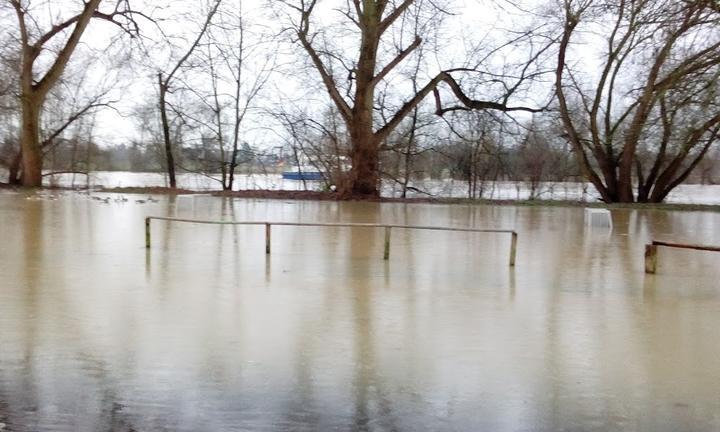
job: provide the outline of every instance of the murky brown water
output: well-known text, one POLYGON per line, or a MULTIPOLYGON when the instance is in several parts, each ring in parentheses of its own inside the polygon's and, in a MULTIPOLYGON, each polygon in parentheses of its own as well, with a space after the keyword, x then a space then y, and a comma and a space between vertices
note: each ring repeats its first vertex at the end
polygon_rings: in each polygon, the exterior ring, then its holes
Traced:
POLYGON ((174 205, 163 199, 159 203, 103 202, 68 193, 57 200, 32 200, 20 195, 0 194, 0 419, 5 431, 111 431, 350 430, 397 431, 435 430, 482 431, 718 431, 720 423, 720 254, 661 250, 659 274, 647 277, 642 270, 643 244, 650 238, 720 244, 720 213, 614 211, 615 231, 584 227, 582 209, 468 206, 330 203, 207 199, 196 202, 195 216, 260 220, 403 223, 516 229, 520 234, 517 268, 507 268, 508 238, 504 235, 394 231, 390 262, 382 261, 382 233, 366 229, 274 227, 272 257, 265 258, 262 227, 225 227, 154 223, 153 248, 146 254, 143 242, 143 216, 174 214, 174 205))

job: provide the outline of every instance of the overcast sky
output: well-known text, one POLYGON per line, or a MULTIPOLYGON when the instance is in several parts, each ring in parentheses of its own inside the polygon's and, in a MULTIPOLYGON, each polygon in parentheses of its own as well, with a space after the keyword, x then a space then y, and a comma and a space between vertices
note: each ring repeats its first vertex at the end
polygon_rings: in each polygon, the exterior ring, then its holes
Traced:
MULTIPOLYGON (((154 102, 156 71, 161 68, 167 69, 168 60, 179 56, 189 45, 189 41, 196 33, 205 11, 196 0, 175 0, 168 2, 133 0, 134 7, 160 18, 159 25, 176 47, 174 51, 165 43, 154 24, 141 21, 141 31, 144 36, 144 47, 149 49, 148 56, 136 48, 129 66, 120 73, 107 69, 114 64, 112 57, 106 58, 99 52, 92 65, 87 66, 76 61, 67 72, 76 74, 88 69, 89 81, 99 83, 118 80, 118 86, 109 98, 119 100, 115 105, 117 110, 105 109, 97 114, 96 138, 100 144, 121 144, 139 136, 136 120, 131 117, 135 106, 154 102), (166 8, 157 8, 166 4, 166 8)), ((445 16, 440 42, 441 52, 433 55, 425 74, 430 77, 440 70, 463 65, 468 47, 486 40, 486 44, 493 44, 488 35, 499 40, 510 36, 503 29, 519 30, 528 24, 528 19, 508 3, 477 0, 451 0, 446 2, 451 15, 445 16)), ((268 83, 262 104, 271 104, 282 97, 294 98, 303 94, 309 81, 320 82, 317 73, 310 69, 295 67, 305 60, 305 54, 300 47, 289 43, 290 35, 286 34, 280 37, 282 44, 267 46, 278 51, 279 72, 268 83)), ((273 17, 272 8, 279 5, 263 0, 224 0, 225 7, 234 8, 241 4, 247 22, 258 32, 278 33, 288 24, 273 17)), ((104 50, 110 40, 118 34, 117 28, 104 22, 94 22, 88 29, 82 40, 87 49, 104 50)), ((333 8, 345 6, 345 0, 320 0, 317 30, 325 24, 349 23, 333 8)), ((52 0, 39 19, 49 19, 77 8, 78 0, 52 0)), ((246 134, 252 144, 260 144, 264 141, 272 141, 271 135, 258 129, 263 118, 256 116, 247 126, 254 131, 246 134)), ((316 92, 306 96, 317 100, 307 100, 311 105, 327 98, 324 94, 316 92)), ((398 80, 399 98, 407 98, 411 94, 403 92, 403 81, 398 80)), ((16 25, 11 16, 4 16, 9 25, 16 25)), ((355 52, 348 52, 349 57, 355 57, 355 52)), ((428 45, 437 42, 425 39, 428 45)))

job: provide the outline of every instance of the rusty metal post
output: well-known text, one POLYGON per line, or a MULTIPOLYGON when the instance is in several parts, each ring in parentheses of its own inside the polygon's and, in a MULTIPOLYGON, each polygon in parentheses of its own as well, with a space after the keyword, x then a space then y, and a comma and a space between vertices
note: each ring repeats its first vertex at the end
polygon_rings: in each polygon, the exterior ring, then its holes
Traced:
POLYGON ((391 227, 387 226, 385 228, 384 249, 384 260, 389 260, 390 249, 391 227))
POLYGON ((516 260, 517 244, 518 237, 517 233, 513 231, 511 234, 512 234, 511 241, 510 260, 509 265, 512 267, 516 266, 515 265, 516 260))
POLYGON ((645 248, 645 273, 650 274, 655 274, 657 269, 657 245, 653 244, 647 244, 645 248))
POLYGON ((265 235, 266 239, 265 251, 268 256, 271 252, 271 226, 270 222, 265 224, 266 230, 265 229, 266 237, 265 235))

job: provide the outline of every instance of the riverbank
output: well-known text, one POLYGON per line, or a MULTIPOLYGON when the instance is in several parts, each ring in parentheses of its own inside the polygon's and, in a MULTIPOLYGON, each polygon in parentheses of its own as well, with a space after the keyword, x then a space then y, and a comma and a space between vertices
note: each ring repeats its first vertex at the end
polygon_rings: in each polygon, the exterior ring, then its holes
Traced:
MULTIPOLYGON (((117 187, 115 188, 101 188, 91 189, 91 193, 137 194, 146 195, 208 195, 244 199, 302 200, 319 201, 357 201, 387 203, 407 203, 502 206, 541 207, 577 207, 619 209, 661 210, 674 211, 697 211, 720 212, 720 205, 714 204, 657 203, 616 203, 608 204, 601 202, 594 202, 570 200, 552 200, 542 199, 524 200, 502 199, 483 199, 432 197, 418 197, 404 198, 392 197, 345 199, 335 192, 272 190, 216 191, 212 192, 186 189, 173 189, 165 187, 117 187)), ((86 189, 58 187, 46 187, 39 190, 55 191, 75 191, 86 192, 86 189)), ((0 189, 11 190, 28 190, 0 183, 0 189)))
MULTIPOLYGON (((391 197, 382 197, 378 198, 357 198, 348 201, 355 201, 399 203, 448 204, 475 205, 539 207, 571 207, 640 209, 653 210, 708 211, 720 212, 720 205, 697 204, 659 203, 612 203, 560 200, 514 200, 424 197, 403 198, 391 197)), ((343 201, 337 193, 309 191, 282 191, 260 190, 249 190, 247 191, 220 192, 212 193, 213 196, 240 198, 314 200, 319 201, 343 201)))
MULTIPOLYGON (((552 201, 588 203, 598 201, 599 196, 590 183, 578 182, 542 182, 538 184, 523 182, 499 181, 486 181, 476 191, 477 197, 494 202, 505 201, 515 202, 520 201, 552 201)), ((89 178, 79 179, 71 175, 60 175, 45 179, 45 185, 67 188, 112 189, 125 194, 137 188, 157 188, 154 193, 158 193, 168 186, 167 178, 159 173, 119 172, 93 172, 89 178)), ((325 193, 305 195, 306 191, 320 192, 327 189, 322 182, 301 182, 283 179, 281 175, 242 175, 236 176, 233 189, 243 191, 262 191, 260 192, 241 192, 253 196, 267 197, 266 191, 283 191, 300 192, 289 197, 282 192, 273 196, 283 199, 298 199, 304 195, 308 199, 338 199, 325 193)), ((413 199, 428 199, 434 201, 457 200, 464 201, 468 195, 468 186, 466 182, 449 178, 441 179, 415 179, 406 196, 413 199)), ((720 206, 720 185, 683 184, 679 186, 669 195, 665 201, 672 204, 695 204, 720 206)), ((221 185, 215 178, 191 173, 177 175, 177 187, 184 193, 196 192, 205 194, 221 192, 221 185)), ((381 196, 391 198, 403 197, 402 187, 390 181, 381 183, 381 196)), ((0 175, 0 182, 5 180, 0 175)))
POLYGON ((529 200, 485 199, 430 197, 415 197, 409 198, 387 197, 372 198, 364 197, 347 200, 342 198, 338 193, 332 192, 310 191, 264 190, 222 191, 208 193, 203 191, 173 190, 169 188, 139 188, 103 188, 98 191, 111 193, 164 194, 208 194, 214 196, 223 197, 253 199, 307 200, 318 201, 355 201, 389 203, 455 204, 466 205, 512 206, 535 207, 573 207, 635 209, 656 210, 691 211, 705 211, 720 212, 720 205, 709 204, 653 203, 611 203, 563 200, 543 200, 539 199, 529 200))

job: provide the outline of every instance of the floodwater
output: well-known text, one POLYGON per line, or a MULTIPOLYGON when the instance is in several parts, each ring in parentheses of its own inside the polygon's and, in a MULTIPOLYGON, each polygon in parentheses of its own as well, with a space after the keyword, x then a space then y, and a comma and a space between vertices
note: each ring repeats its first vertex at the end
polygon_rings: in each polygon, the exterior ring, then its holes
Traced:
MULTIPOLYGON (((504 200, 522 200, 533 199, 582 201, 591 202, 599 200, 599 196, 590 183, 568 182, 542 182, 534 185, 526 182, 498 181, 486 181, 476 189, 477 198, 504 200)), ((98 171, 86 176, 74 174, 60 174, 46 177, 46 184, 72 188, 80 187, 84 188, 151 187, 164 187, 168 185, 167 176, 161 173, 119 172, 98 171)), ((286 180, 279 174, 237 174, 233 190, 322 190, 325 186, 323 182, 286 180)), ((409 185, 418 190, 408 190, 407 197, 427 197, 468 198, 468 182, 450 179, 426 179, 412 181, 409 185)), ((682 184, 672 191, 666 201, 670 203, 695 204, 711 204, 720 205, 720 185, 708 185, 682 184)), ((199 191, 216 191, 221 189, 220 183, 205 175, 190 173, 178 174, 178 187, 199 191)), ((384 181, 381 190, 384 197, 401 197, 402 189, 396 182, 384 181)))
POLYGON ((720 245, 720 213, 613 210, 614 229, 583 226, 583 209, 478 206, 199 199, 192 204, 163 198, 149 203, 144 196, 112 196, 107 202, 74 193, 38 195, 0 193, 0 431, 306 431, 335 430, 398 431, 720 431, 720 254, 661 249, 657 275, 643 274, 643 246, 650 238, 720 245), (517 266, 508 267, 508 235, 393 230, 390 261, 382 260, 383 232, 365 228, 273 227, 271 257, 264 256, 264 228, 153 223, 153 246, 148 252, 144 247, 144 216, 177 214, 184 217, 313 222, 371 222, 516 229, 519 234, 517 266))

